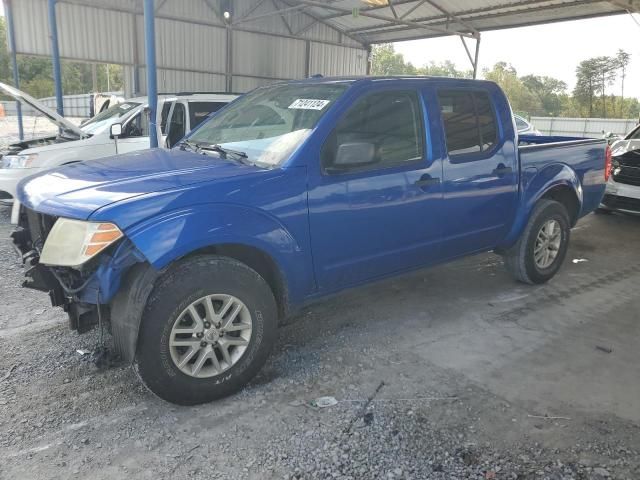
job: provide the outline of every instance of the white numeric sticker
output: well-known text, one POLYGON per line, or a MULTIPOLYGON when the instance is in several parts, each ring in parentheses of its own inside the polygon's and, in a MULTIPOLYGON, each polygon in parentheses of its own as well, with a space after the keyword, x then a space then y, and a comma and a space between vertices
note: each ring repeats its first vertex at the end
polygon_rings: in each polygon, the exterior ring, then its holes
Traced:
POLYGON ((321 110, 330 102, 329 100, 313 99, 297 99, 287 108, 292 109, 320 110, 321 110))

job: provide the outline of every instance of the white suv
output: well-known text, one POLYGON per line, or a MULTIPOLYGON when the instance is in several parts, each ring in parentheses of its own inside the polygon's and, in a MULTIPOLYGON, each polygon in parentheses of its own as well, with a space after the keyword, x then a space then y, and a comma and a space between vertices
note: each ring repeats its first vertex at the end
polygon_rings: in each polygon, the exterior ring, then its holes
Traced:
MULTIPOLYGON (((18 203, 14 199, 18 182, 25 177, 65 164, 81 161, 93 160, 117 154, 149 148, 149 123, 147 97, 133 98, 104 110, 79 127, 42 104, 27 94, 0 82, 0 91, 37 111, 58 126, 59 133, 48 137, 31 139, 10 145, 0 160, 0 204, 13 205, 12 222, 17 223, 18 203), (116 140, 111 134, 111 127, 118 123, 122 124, 122 133, 116 140)), ((209 115, 235 99, 238 95, 218 93, 204 93, 200 94, 182 93, 174 95, 160 95, 158 102, 158 135, 160 147, 170 147, 209 115)))

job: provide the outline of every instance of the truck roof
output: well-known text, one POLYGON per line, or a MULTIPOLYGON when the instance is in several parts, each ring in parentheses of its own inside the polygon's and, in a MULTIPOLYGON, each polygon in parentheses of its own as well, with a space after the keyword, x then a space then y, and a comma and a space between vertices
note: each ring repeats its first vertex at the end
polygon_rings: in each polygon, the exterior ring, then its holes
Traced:
POLYGON ((350 83, 387 82, 391 81, 400 83, 404 82, 427 81, 449 82, 459 84, 488 84, 495 85, 495 82, 484 80, 454 77, 432 76, 412 76, 409 75, 405 76, 337 76, 333 77, 313 76, 305 79, 286 81, 281 83, 333 83, 337 82, 350 83))

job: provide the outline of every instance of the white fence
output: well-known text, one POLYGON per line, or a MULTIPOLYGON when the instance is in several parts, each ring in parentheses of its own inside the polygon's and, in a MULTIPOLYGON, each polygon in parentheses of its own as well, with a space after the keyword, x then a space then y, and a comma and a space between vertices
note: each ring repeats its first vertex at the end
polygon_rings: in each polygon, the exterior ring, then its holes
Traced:
MULTIPOLYGON (((66 117, 83 118, 91 118, 91 106, 93 102, 94 94, 90 94, 63 95, 64 113, 66 117)), ((15 101, 2 101, 1 103, 7 116, 16 116, 16 106, 15 101)), ((37 100, 41 103, 53 110, 56 110, 56 97, 45 97, 37 100)), ((23 104, 22 111, 24 115, 35 115, 34 110, 23 104)), ((122 92, 105 92, 106 95, 114 94, 112 95, 122 96, 122 92)))
POLYGON ((543 135, 570 136, 599 138, 605 133, 610 132, 619 135, 625 135, 631 131, 638 123, 638 119, 615 119, 593 118, 573 118, 551 117, 531 117, 530 121, 543 135))

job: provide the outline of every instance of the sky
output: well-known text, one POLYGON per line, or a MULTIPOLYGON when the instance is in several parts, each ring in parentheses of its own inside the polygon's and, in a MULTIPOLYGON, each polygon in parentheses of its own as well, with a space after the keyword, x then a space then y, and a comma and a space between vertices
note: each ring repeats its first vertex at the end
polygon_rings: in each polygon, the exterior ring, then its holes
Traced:
MULTIPOLYGON (((640 27, 629 14, 496 31, 482 32, 479 62, 480 73, 484 68, 491 68, 497 61, 505 61, 513 65, 520 76, 530 74, 551 76, 565 81, 571 90, 575 83, 575 70, 580 61, 597 56, 614 56, 620 47, 632 55, 625 84, 625 96, 634 96, 640 98, 640 27)), ((403 54, 406 59, 418 67, 433 61, 440 62, 448 59, 455 63, 459 69, 467 70, 471 68, 469 60, 458 36, 396 43, 395 50, 403 54)), ((619 84, 612 87, 614 93, 620 94, 619 84)), ((475 49, 474 40, 467 43, 475 49)), ((640 15, 636 14, 635 18, 640 22, 640 15)))

